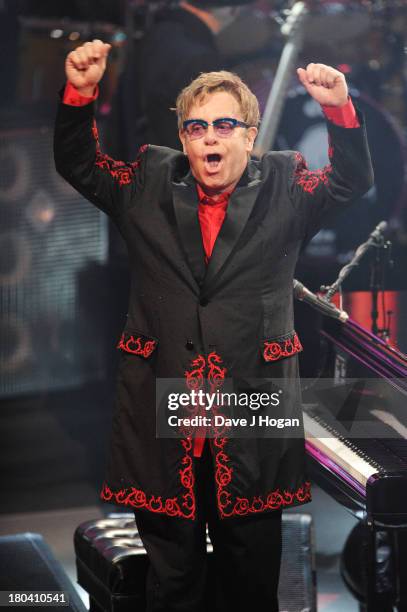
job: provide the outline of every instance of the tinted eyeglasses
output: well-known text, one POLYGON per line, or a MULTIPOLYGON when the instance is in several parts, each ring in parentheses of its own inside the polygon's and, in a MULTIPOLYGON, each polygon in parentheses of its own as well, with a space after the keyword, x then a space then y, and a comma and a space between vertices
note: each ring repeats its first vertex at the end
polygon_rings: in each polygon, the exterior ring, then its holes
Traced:
POLYGON ((216 134, 221 137, 226 138, 232 135, 236 127, 241 127, 248 128, 248 124, 233 118, 220 118, 210 123, 200 119, 190 119, 183 122, 183 129, 191 140, 202 138, 208 130, 208 126, 212 125, 216 134))

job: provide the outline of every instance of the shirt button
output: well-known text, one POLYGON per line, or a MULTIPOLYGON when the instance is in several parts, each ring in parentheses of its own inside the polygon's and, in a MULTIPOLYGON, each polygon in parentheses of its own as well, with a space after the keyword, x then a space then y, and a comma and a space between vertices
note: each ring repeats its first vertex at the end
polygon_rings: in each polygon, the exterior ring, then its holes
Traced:
POLYGON ((190 340, 187 340, 185 347, 188 350, 192 350, 194 349, 194 345, 193 341, 189 339, 190 340))
POLYGON ((201 298, 199 304, 201 305, 199 306, 205 307, 209 304, 209 300, 206 298, 201 298))

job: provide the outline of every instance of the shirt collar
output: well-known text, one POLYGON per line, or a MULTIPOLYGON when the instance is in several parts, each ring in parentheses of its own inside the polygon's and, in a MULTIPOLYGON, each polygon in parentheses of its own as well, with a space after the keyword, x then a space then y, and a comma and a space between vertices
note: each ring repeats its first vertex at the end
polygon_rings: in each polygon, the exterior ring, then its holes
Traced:
POLYGON ((230 197, 231 193, 226 191, 220 194, 220 195, 216 200, 212 197, 205 194, 200 185, 196 183, 199 201, 200 204, 208 205, 213 206, 221 206, 223 207, 227 205, 230 197))

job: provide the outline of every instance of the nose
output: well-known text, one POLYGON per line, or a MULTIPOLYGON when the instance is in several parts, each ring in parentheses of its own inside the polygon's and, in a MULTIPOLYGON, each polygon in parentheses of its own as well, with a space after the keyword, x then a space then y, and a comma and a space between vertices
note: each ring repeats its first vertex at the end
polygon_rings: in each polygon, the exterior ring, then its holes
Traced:
POLYGON ((218 138, 214 129, 213 125, 208 125, 208 127, 205 133, 204 140, 205 144, 213 144, 213 143, 217 142, 217 138, 218 138))

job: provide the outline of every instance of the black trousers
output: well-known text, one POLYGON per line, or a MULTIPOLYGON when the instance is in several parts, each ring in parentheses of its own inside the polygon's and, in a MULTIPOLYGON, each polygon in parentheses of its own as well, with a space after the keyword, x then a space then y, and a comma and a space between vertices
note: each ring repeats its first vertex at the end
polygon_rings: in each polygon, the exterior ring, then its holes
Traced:
POLYGON ((195 469, 197 488, 197 517, 195 521, 170 517, 143 511, 135 511, 136 523, 150 562, 147 584, 147 612, 230 612, 242 609, 279 612, 277 595, 281 558, 281 510, 244 517, 220 519, 217 512, 213 469, 209 444, 206 439, 201 459, 195 459, 195 469), (208 576, 206 549, 206 522, 214 551, 214 575, 208 576), (208 579, 209 588, 204 588, 208 579))

